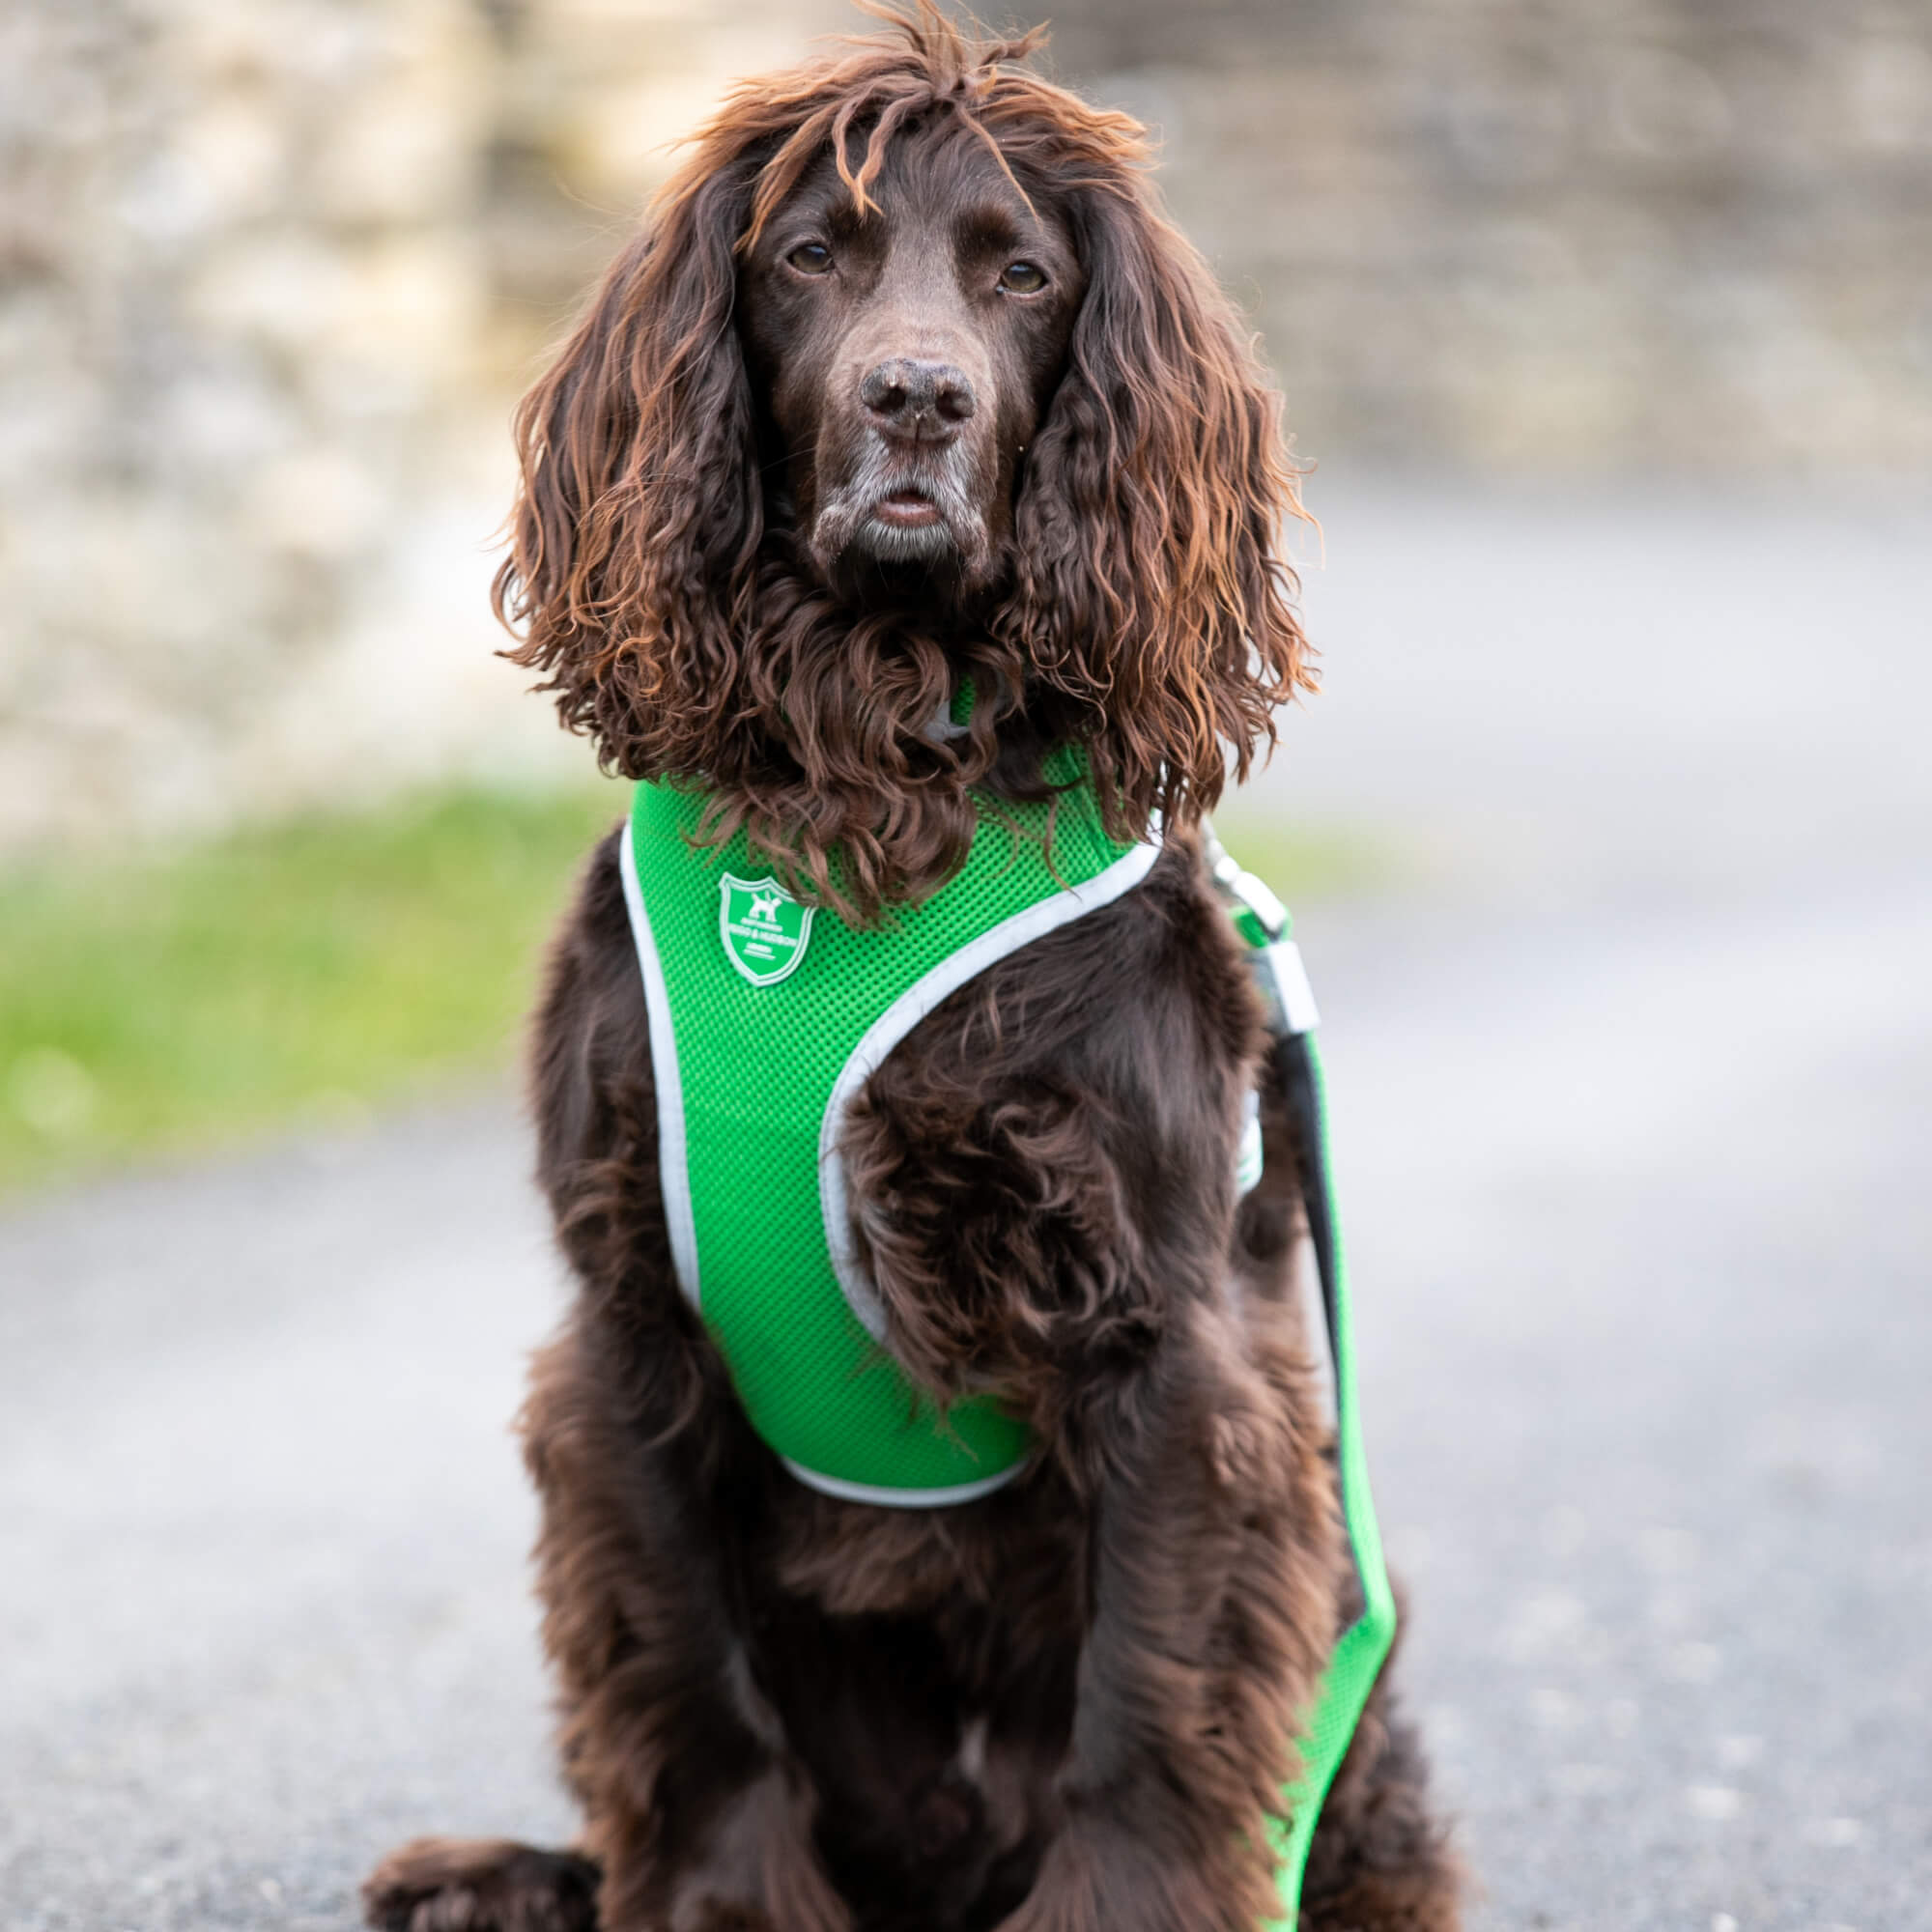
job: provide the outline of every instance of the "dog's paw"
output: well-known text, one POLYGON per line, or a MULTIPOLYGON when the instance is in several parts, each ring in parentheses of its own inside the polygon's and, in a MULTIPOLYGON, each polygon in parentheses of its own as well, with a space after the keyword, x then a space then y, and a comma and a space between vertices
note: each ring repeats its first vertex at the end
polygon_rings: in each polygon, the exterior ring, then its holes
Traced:
POLYGON ((509 1841, 423 1838, 401 1847, 382 1861, 361 1889, 365 1922, 377 1932, 596 1932, 598 1870, 589 1861, 568 1853, 547 1852, 509 1841))

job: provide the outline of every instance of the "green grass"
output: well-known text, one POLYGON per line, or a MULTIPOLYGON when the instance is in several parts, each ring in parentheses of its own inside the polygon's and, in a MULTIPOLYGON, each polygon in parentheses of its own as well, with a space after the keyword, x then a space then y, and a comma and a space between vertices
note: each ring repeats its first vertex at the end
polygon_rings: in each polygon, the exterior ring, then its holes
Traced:
MULTIPOLYGON (((135 1155, 207 1151, 287 1125, 353 1123, 383 1105, 497 1074, 512 1060, 544 936, 562 907, 585 849, 623 809, 618 786, 589 786, 560 795, 466 791, 420 796, 368 814, 315 817, 259 828, 178 849, 0 874, 0 1190, 114 1164, 135 1155)), ((1346 840, 1291 838, 1232 818, 1222 829, 1232 850, 1292 900, 1344 889, 1373 864, 1346 840)))
POLYGON ((214 1147, 285 1122, 353 1121, 376 1105, 504 1065, 512 1054, 544 932, 563 903, 583 850, 622 809, 616 786, 557 795, 449 792, 406 801, 376 813, 314 818, 254 829, 183 849, 0 876, 0 1187, 141 1153, 214 1147))
POLYGON ((1309 830, 1290 829, 1237 803, 1214 814, 1214 830, 1231 855, 1272 887, 1292 911, 1314 901, 1358 893, 1400 877, 1405 868, 1399 854, 1379 839, 1347 828, 1330 825, 1309 830))

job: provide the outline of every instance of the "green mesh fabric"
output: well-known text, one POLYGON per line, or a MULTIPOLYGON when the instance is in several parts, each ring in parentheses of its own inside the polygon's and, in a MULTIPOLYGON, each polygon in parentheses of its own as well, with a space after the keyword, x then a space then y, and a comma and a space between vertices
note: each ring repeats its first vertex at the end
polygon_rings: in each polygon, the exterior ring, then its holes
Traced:
POLYGON ((1333 1357, 1340 1476, 1345 1520, 1362 1588, 1365 1609, 1338 1641, 1300 1743, 1303 1773, 1287 1794, 1275 1842, 1283 1914, 1268 1932, 1293 1932, 1298 1921, 1300 1889, 1311 1840, 1322 1805, 1396 1634, 1396 1611, 1370 1491, 1357 1399, 1348 1272, 1339 1218, 1334 1207, 1325 1078, 1312 1035, 1306 1041, 1321 1128, 1320 1164, 1324 1191, 1328 1194, 1333 1254, 1333 1357))
MULTIPOLYGON (((873 1500, 955 1499, 939 1492, 988 1485, 1025 1461, 1028 1431, 984 1395, 956 1402, 942 1418, 913 1387, 855 1313, 835 1268, 838 1208, 821 1173, 825 1122, 841 1074, 858 1050, 972 959, 980 971, 999 952, 1124 889, 1145 872, 1152 850, 1109 839, 1090 784, 1059 794, 1046 853, 1047 807, 985 807, 964 869, 923 905, 894 909, 879 929, 857 930, 820 907, 790 961, 768 948, 747 964, 783 975, 755 985, 726 952, 724 880, 764 881, 769 867, 750 858, 742 833, 719 850, 691 844, 705 796, 661 782, 637 786, 630 831, 640 956, 654 951, 674 1040, 682 1120, 663 1120, 666 1084, 660 1067, 661 1127, 683 1135, 692 1249, 683 1282, 728 1364, 739 1398, 757 1432, 809 1482, 880 1492, 873 1500)), ((675 1159, 662 1160, 676 1247, 675 1159)), ((1064 782, 1079 774, 1065 758, 1052 775, 1064 782)))

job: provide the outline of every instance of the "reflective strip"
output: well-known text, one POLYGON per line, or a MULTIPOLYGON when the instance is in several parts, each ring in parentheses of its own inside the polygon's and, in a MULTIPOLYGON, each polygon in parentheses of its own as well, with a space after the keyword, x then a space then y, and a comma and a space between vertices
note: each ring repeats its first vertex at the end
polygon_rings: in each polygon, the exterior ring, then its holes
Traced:
POLYGON ((841 1500, 894 1508, 938 1508, 969 1502, 990 1494, 1009 1483, 1029 1463, 1026 1458, 991 1476, 962 1485, 924 1489, 901 1489, 861 1484, 813 1471, 787 1458, 781 1459, 790 1473, 810 1488, 841 1500))
POLYGON ((848 1109, 859 1091, 900 1040, 946 998, 994 963, 1071 921, 1122 895, 1145 877, 1160 853, 1157 843, 1135 845, 1092 879, 1034 904, 997 923, 944 959, 899 995, 867 1029, 841 1069, 823 1114, 819 1141, 819 1187, 824 1230, 832 1264, 847 1303, 867 1333, 883 1343, 887 1330, 886 1313, 877 1292, 860 1261, 850 1233, 847 1190, 838 1144, 848 1109))
POLYGON ((619 855, 622 883, 646 997, 659 1132, 659 1170, 670 1249, 679 1287, 694 1310, 701 1306, 696 1228, 690 1191, 685 1119, 678 1057, 667 984, 642 897, 634 855, 632 819, 625 817, 619 855))
POLYGON ((1236 1163, 1236 1186, 1237 1199, 1251 1192, 1260 1183, 1264 1172, 1264 1147, 1260 1116, 1260 1094, 1251 1089, 1245 1097, 1242 1128, 1237 1145, 1236 1163))
POLYGON ((1288 1032, 1294 1035, 1312 1033, 1319 1025, 1319 1013, 1312 988, 1297 945, 1291 939, 1273 941, 1264 950, 1280 1000, 1288 1032))

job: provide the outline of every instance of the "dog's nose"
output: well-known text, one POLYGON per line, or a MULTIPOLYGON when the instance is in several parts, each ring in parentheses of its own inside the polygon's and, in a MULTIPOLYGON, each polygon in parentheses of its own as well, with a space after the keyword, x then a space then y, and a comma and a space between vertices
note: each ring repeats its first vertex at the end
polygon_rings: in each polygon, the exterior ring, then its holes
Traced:
POLYGON ((912 436, 949 432, 975 414, 976 399, 972 384, 963 371, 948 363, 898 356, 880 363, 867 374, 860 386, 860 400, 881 427, 912 436))

